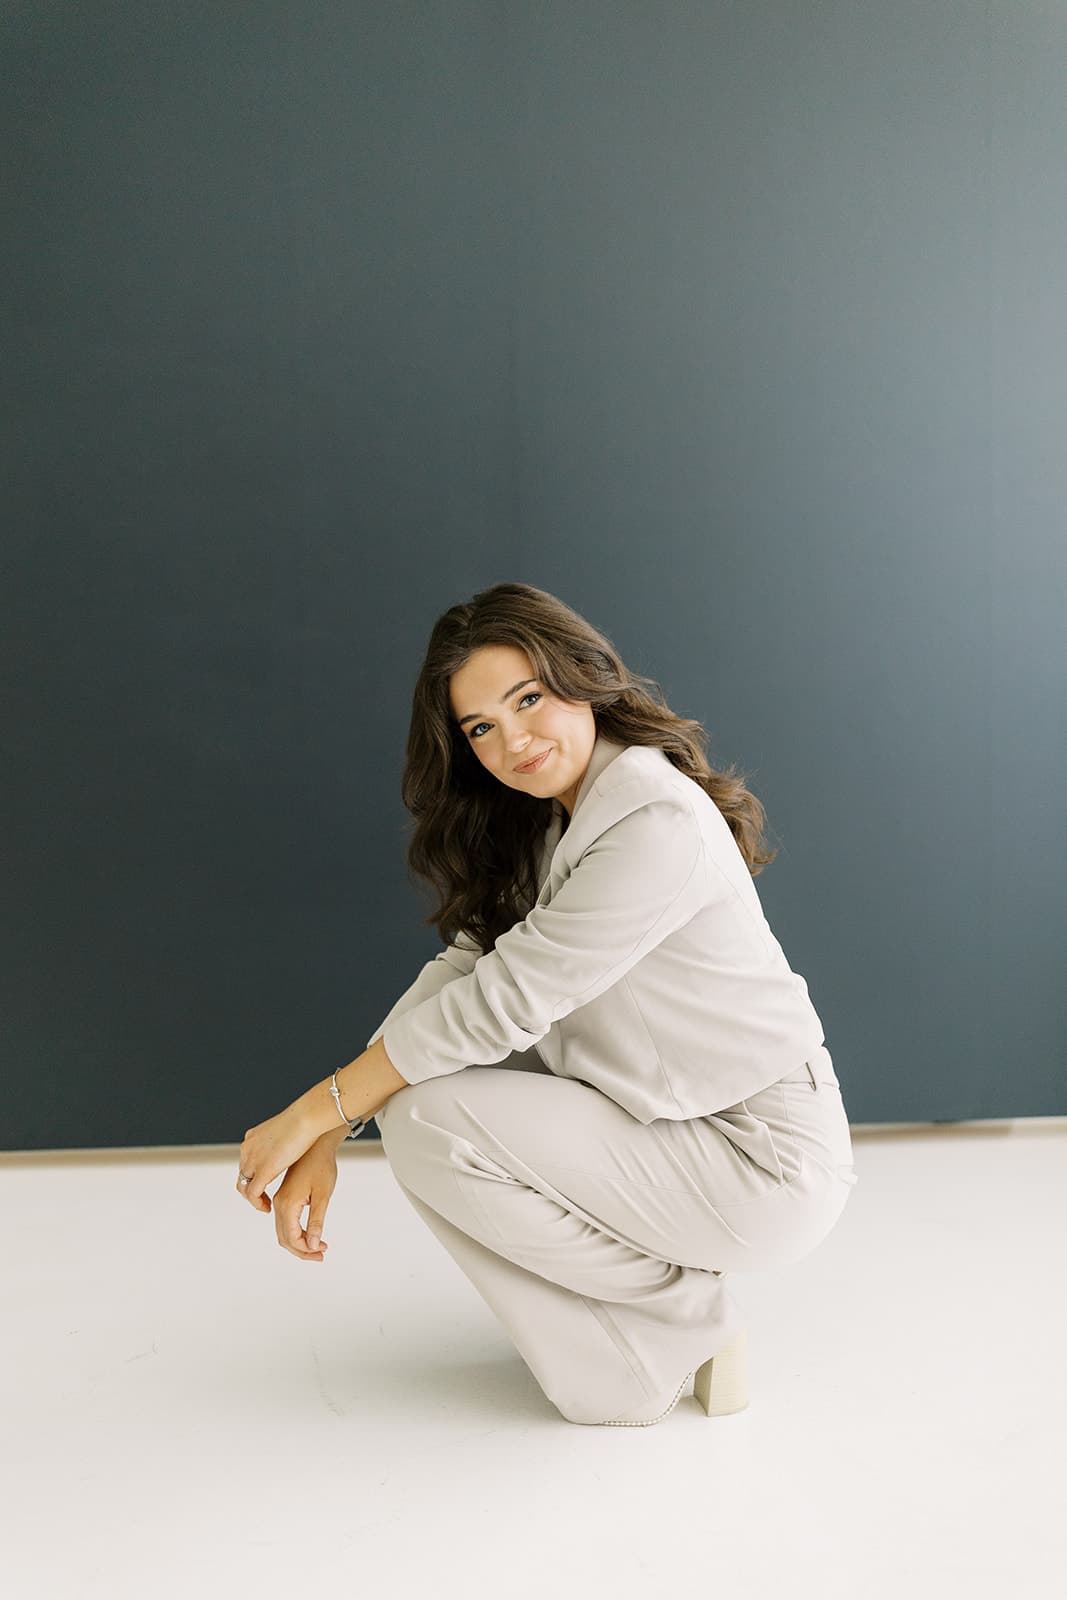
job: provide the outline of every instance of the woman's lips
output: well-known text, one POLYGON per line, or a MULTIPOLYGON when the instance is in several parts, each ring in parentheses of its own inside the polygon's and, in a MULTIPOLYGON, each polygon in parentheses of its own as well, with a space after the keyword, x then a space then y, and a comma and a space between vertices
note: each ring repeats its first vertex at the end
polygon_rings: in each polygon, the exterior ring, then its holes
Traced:
POLYGON ((551 747, 539 756, 533 763, 517 767, 515 771, 523 773, 531 773, 539 769, 551 753, 551 747))

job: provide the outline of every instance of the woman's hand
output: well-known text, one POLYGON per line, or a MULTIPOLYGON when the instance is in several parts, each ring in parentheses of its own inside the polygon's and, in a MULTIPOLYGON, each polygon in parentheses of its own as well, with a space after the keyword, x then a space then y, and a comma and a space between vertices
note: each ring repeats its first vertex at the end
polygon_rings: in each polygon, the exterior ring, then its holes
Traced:
POLYGON ((240 1147, 237 1191, 257 1210, 270 1212, 272 1200, 263 1192, 269 1184, 308 1151, 320 1135, 321 1129, 315 1125, 305 1106, 298 1101, 286 1108, 283 1112, 248 1130, 240 1147), (249 1177, 248 1184, 241 1182, 242 1175, 249 1177))
POLYGON ((330 1134, 321 1137, 289 1170, 274 1196, 274 1221, 279 1244, 302 1260, 324 1260, 327 1243, 320 1238, 327 1206, 337 1181, 337 1136, 330 1134), (301 1227, 300 1219, 305 1207, 310 1208, 306 1228, 301 1227))

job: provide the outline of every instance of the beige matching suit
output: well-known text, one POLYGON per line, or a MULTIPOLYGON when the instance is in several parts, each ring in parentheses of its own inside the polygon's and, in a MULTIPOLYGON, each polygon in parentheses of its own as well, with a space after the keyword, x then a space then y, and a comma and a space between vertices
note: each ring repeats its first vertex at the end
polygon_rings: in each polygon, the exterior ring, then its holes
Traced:
POLYGON ((403 1192, 501 1321, 548 1398, 571 1421, 602 1421, 663 1392, 741 1331, 723 1275, 795 1262, 814 1249, 834 1226, 857 1179, 841 1090, 805 981, 792 971, 763 914, 756 887, 728 826, 709 796, 656 749, 621 745, 599 734, 567 827, 562 806, 553 800, 536 902, 486 955, 464 938, 430 959, 367 1043, 383 1036, 388 1057, 408 1083, 376 1115, 386 1155, 403 1192))

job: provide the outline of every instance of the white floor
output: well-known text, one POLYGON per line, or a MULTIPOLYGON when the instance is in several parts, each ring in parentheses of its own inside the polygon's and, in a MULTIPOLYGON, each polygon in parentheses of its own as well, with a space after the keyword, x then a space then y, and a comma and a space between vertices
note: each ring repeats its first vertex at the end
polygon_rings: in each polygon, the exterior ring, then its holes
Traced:
POLYGON ((153 1600, 356 1594, 374 1600, 497 1594, 504 1600, 664 1594, 746 1600, 983 1598, 1045 1600, 1065 1583, 1067 1122, 1039 1121, 853 1132, 860 1181, 835 1232, 806 1262, 772 1273, 730 1277, 731 1290, 748 1315, 749 1409, 711 1421, 688 1396, 664 1422, 648 1428, 589 1428, 565 1422, 546 1399, 491 1312, 406 1202, 376 1142, 343 1150, 323 1264, 300 1262, 276 1245, 272 1221, 236 1195, 236 1149, 0 1156, 0 1212, 5 1220, 0 1585, 9 1600, 153 1600))

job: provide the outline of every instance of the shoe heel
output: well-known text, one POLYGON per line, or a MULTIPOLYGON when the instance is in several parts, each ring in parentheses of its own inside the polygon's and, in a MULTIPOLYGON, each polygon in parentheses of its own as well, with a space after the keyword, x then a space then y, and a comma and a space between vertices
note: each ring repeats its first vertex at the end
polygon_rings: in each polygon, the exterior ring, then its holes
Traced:
POLYGON ((746 1377, 745 1334, 741 1333, 734 1342, 703 1363, 696 1371, 694 1381, 694 1395, 708 1417, 728 1415, 745 1409, 748 1404, 746 1377))

